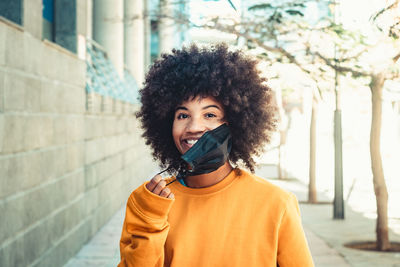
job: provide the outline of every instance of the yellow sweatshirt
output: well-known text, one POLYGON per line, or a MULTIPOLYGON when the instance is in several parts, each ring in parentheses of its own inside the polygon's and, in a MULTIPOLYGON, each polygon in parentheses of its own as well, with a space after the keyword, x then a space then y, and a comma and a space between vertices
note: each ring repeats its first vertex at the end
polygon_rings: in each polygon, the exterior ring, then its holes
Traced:
POLYGON ((160 197, 148 191, 144 184, 134 191, 128 200, 120 244, 121 261, 118 266, 150 267, 157 266, 190 267, 216 266, 220 267, 227 266, 231 267, 276 266, 284 267, 288 266, 303 267, 314 266, 302 227, 297 200, 293 194, 285 191, 263 179, 242 170, 234 169, 225 179, 210 187, 197 189, 186 187, 176 181, 168 186, 175 195, 175 200, 160 197))

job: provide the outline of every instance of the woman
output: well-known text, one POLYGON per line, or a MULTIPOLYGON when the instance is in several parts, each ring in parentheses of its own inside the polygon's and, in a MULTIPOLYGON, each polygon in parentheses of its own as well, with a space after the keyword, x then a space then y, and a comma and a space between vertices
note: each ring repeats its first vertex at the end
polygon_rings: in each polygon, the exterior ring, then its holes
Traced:
POLYGON ((274 109, 271 104, 270 89, 265 85, 256 68, 257 62, 238 51, 231 52, 226 45, 221 44, 207 49, 200 49, 194 46, 177 50, 155 62, 147 75, 144 87, 140 92, 143 105, 137 115, 141 120, 146 142, 153 150, 153 155, 168 172, 177 174, 167 180, 158 175, 134 191, 128 199, 126 214, 120 243, 121 259, 119 266, 246 266, 314 266, 301 224, 297 200, 293 195, 252 174, 255 163, 253 158, 269 140, 271 131, 275 129, 274 109), (239 163, 251 171, 249 172, 237 167, 239 163))

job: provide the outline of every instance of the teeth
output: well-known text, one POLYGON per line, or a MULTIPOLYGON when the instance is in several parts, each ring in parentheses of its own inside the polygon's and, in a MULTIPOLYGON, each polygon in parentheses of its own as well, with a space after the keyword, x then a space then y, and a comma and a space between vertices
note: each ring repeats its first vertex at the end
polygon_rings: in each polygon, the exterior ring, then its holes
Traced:
POLYGON ((187 143, 191 145, 193 145, 198 141, 196 140, 186 140, 187 143))

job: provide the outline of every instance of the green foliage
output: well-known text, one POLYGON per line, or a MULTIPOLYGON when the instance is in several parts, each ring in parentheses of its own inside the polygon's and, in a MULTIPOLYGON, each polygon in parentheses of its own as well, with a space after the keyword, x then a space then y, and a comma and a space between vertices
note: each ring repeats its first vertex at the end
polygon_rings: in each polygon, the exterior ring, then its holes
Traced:
POLYGON ((285 12, 291 15, 298 15, 302 17, 304 17, 304 16, 303 12, 302 12, 298 10, 288 9, 290 10, 285 10, 285 12))
POLYGON ((248 8, 249 11, 263 10, 266 9, 272 9, 274 8, 271 4, 267 3, 262 3, 264 4, 260 4, 254 5, 248 8))
POLYGON ((384 32, 390 37, 394 40, 398 40, 400 37, 400 16, 396 10, 397 9, 398 9, 400 4, 400 0, 395 0, 393 3, 377 11, 376 13, 372 15, 370 19, 375 25, 379 31, 384 32), (390 26, 381 26, 379 22, 379 19, 383 17, 389 17, 387 16, 391 16, 393 21, 390 26))

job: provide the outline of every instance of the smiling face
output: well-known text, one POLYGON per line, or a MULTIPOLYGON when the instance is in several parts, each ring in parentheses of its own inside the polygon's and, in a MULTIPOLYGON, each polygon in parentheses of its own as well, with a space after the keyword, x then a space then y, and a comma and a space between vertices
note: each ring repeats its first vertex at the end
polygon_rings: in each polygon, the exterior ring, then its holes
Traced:
POLYGON ((212 97, 207 97, 203 98, 197 97, 184 102, 176 108, 173 123, 172 133, 175 144, 179 152, 183 154, 190 149, 205 132, 212 130, 225 123, 225 117, 224 110, 221 104, 212 97))

